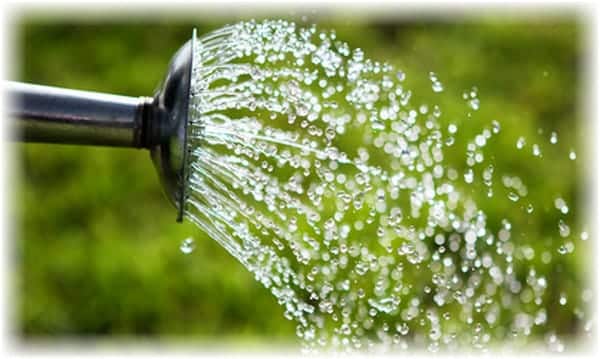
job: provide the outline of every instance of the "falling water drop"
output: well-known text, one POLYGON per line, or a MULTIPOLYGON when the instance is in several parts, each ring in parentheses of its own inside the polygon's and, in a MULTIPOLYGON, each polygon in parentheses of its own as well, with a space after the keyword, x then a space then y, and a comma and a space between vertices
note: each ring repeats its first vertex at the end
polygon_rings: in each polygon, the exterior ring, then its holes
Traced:
POLYGON ((533 213, 534 209, 533 205, 530 203, 529 203, 526 208, 527 213, 533 213))
POLYGON ((567 297, 565 293, 561 293, 560 296, 559 302, 561 306, 563 306, 567 304, 567 297))
POLYGON ((469 100, 469 107, 473 109, 474 110, 478 110, 480 106, 480 102, 479 99, 475 98, 469 100))
POLYGON ((405 80, 406 76, 404 72, 399 70, 396 74, 397 79, 401 82, 405 80))
POLYGON ((499 122, 495 120, 492 123, 492 130, 494 134, 498 134, 500 132, 501 128, 501 126, 499 122))
POLYGON ((190 237, 191 238, 187 238, 182 241, 180 247, 180 251, 185 254, 189 254, 192 253, 195 248, 195 246, 194 239, 190 237))
POLYGON ((442 92, 444 89, 442 83, 438 80, 437 76, 434 72, 430 72, 429 75, 430 79, 432 83, 432 90, 437 93, 442 92))
POLYGON ((559 233, 561 237, 568 237, 570 234, 570 227, 561 219, 558 224, 559 229, 559 233))
POLYGON ((457 131, 457 126, 454 124, 449 124, 448 127, 448 132, 451 134, 455 134, 457 131))

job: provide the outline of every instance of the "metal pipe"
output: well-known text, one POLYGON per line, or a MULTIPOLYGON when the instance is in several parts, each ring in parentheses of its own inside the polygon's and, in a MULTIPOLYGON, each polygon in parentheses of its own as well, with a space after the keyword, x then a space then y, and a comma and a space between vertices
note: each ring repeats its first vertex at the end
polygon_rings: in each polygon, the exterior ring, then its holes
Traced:
POLYGON ((184 44, 171 59, 165 79, 153 97, 130 97, 6 81, 5 86, 12 101, 8 113, 13 119, 12 139, 17 141, 147 148, 150 153, 168 198, 177 207, 177 221, 181 222, 184 214, 187 180, 187 128, 194 47, 196 40, 196 30, 194 29, 191 40, 184 44))
POLYGON ((131 97, 108 94, 13 82, 6 82, 9 98, 13 103, 9 108, 9 115, 15 118, 12 138, 18 141, 70 144, 96 145, 126 147, 143 147, 143 121, 145 113, 152 102, 152 98, 142 97, 131 97))

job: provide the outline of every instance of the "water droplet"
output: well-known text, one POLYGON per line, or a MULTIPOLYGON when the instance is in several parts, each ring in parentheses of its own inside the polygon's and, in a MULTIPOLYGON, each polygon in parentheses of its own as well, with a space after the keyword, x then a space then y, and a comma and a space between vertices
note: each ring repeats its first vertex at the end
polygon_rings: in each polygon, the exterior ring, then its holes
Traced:
POLYGON ((404 322, 399 324, 396 327, 396 331, 401 335, 406 336, 409 332, 409 326, 407 325, 408 324, 404 322))
POLYGON ((530 203, 529 203, 526 208, 527 213, 533 213, 534 209, 533 205, 530 203))
POLYGON ((566 237, 570 235, 570 227, 566 224, 565 224, 563 220, 559 220, 558 226, 559 228, 559 233, 561 237, 566 237))
POLYGON ((555 208, 559 210, 562 214, 566 214, 569 212, 569 208, 563 198, 557 197, 554 201, 555 208))
POLYGON ((325 300, 319 303, 319 308, 321 312, 326 313, 333 313, 333 304, 331 301, 325 300))
POLYGON ((498 121, 494 120, 492 123, 492 129, 493 133, 498 134, 500 132, 501 128, 500 123, 498 121))
POLYGON ((397 307, 397 305, 392 298, 385 298, 377 300, 370 298, 368 301, 369 305, 371 306, 378 311, 385 313, 390 313, 394 311, 397 307))
POLYGON ((563 306, 567 304, 567 298, 566 294, 562 293, 561 293, 559 301, 560 305, 563 306))
POLYGON ((590 238, 589 237, 588 232, 584 231, 582 232, 581 232, 580 236, 581 240, 586 241, 590 238))
POLYGON ((469 100, 469 107, 473 109, 474 110, 478 110, 480 106, 480 102, 479 99, 475 98, 469 100))
POLYGON ((442 92, 444 89, 442 83, 438 80, 437 76, 434 72, 430 72, 429 75, 429 77, 432 83, 432 90, 437 93, 442 92))
POLYGON ((429 335, 430 339, 435 341, 439 340, 441 336, 441 332, 439 328, 432 328, 430 331, 429 335))
POLYGON ((192 253, 195 248, 195 246, 194 239, 190 237, 191 238, 184 239, 181 243, 180 247, 180 251, 185 254, 189 254, 192 253))
POLYGON ((405 80, 406 76, 404 72, 399 70, 396 74, 397 79, 401 82, 405 80))
POLYGON ((473 181, 474 173, 473 175, 473 170, 469 168, 466 172, 465 171, 464 178, 466 183, 472 183, 473 181))

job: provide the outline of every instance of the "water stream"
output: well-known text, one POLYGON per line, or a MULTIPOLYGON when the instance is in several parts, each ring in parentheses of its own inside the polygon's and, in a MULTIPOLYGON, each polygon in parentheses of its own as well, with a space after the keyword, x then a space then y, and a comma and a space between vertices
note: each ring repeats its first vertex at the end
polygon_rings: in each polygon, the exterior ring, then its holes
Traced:
MULTIPOLYGON (((503 136, 501 119, 491 119, 481 129, 444 118, 444 108, 435 104, 411 104, 412 89, 405 87, 405 73, 384 62, 375 61, 336 38, 335 32, 319 32, 314 26, 300 27, 288 21, 238 22, 202 37, 196 47, 192 89, 192 117, 189 128, 189 187, 185 215, 240 262, 277 298, 284 316, 297 324, 296 334, 306 351, 392 350, 423 347, 431 350, 461 348, 486 349, 497 343, 525 344, 533 333, 542 338, 551 350, 562 351, 564 346, 553 311, 566 310, 585 323, 585 298, 568 298, 552 289, 551 268, 557 257, 571 255, 589 234, 576 226, 572 209, 560 195, 530 198, 528 180, 514 168, 502 168, 499 157, 526 156, 544 161, 544 150, 562 139, 554 131, 543 144, 536 139, 513 138, 513 153, 489 153, 485 146, 503 136), (554 227, 551 245, 544 251, 532 247, 519 230, 534 221, 550 221, 554 227), (505 211, 489 210, 488 200, 498 204, 505 211)), ((465 117, 474 115, 485 102, 474 87, 456 99, 464 102, 465 117)), ((447 90, 438 73, 429 73, 432 100, 447 90)))

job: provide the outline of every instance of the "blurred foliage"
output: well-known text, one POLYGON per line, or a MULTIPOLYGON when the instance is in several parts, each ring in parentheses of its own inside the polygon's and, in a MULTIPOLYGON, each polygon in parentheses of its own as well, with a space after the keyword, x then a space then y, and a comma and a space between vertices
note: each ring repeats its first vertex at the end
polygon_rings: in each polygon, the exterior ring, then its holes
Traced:
MULTIPOLYGON (((20 174, 15 178, 14 213, 17 232, 16 246, 17 330, 25 338, 45 336, 114 335, 123 337, 143 335, 190 339, 215 338, 264 342, 274 339, 288 341, 294 337, 294 324, 285 320, 274 298, 231 256, 192 224, 176 224, 176 213, 163 194, 148 153, 142 150, 24 144, 14 145, 20 174), (179 251, 180 241, 193 235, 197 249, 186 256, 179 251)), ((368 57, 392 63, 407 73, 407 85, 413 92, 413 104, 433 101, 428 72, 435 71, 449 94, 438 102, 446 117, 459 124, 466 122, 462 92, 477 85, 483 106, 477 117, 486 123, 501 118, 506 141, 495 145, 495 151, 514 146, 517 136, 532 138, 541 130, 547 139, 551 130, 559 132, 559 145, 548 149, 546 156, 558 160, 538 163, 497 156, 496 161, 527 178, 532 197, 554 196, 560 192, 574 210, 582 203, 583 177, 567 156, 571 144, 578 152, 578 167, 586 161, 576 120, 580 114, 581 66, 583 52, 582 29, 573 17, 510 21, 505 18, 483 18, 460 22, 433 19, 386 21, 342 16, 313 19, 323 29, 336 29, 338 38, 347 41, 351 47, 362 47, 368 57)), ((201 34, 236 20, 176 19, 167 22, 135 18, 125 21, 51 19, 39 17, 22 18, 18 24, 17 50, 21 71, 14 79, 34 83, 131 95, 151 95, 163 76, 171 55, 189 38, 194 25, 201 34)), ((575 296, 582 287, 584 263, 579 246, 575 254, 555 264, 553 281, 567 287, 560 287, 575 296)), ((542 229, 557 223, 527 223, 532 233, 522 233, 535 249, 549 245, 542 229)), ((484 205, 499 220, 507 208, 492 200, 484 205)), ((571 331, 569 323, 563 323, 566 331, 571 331)))

